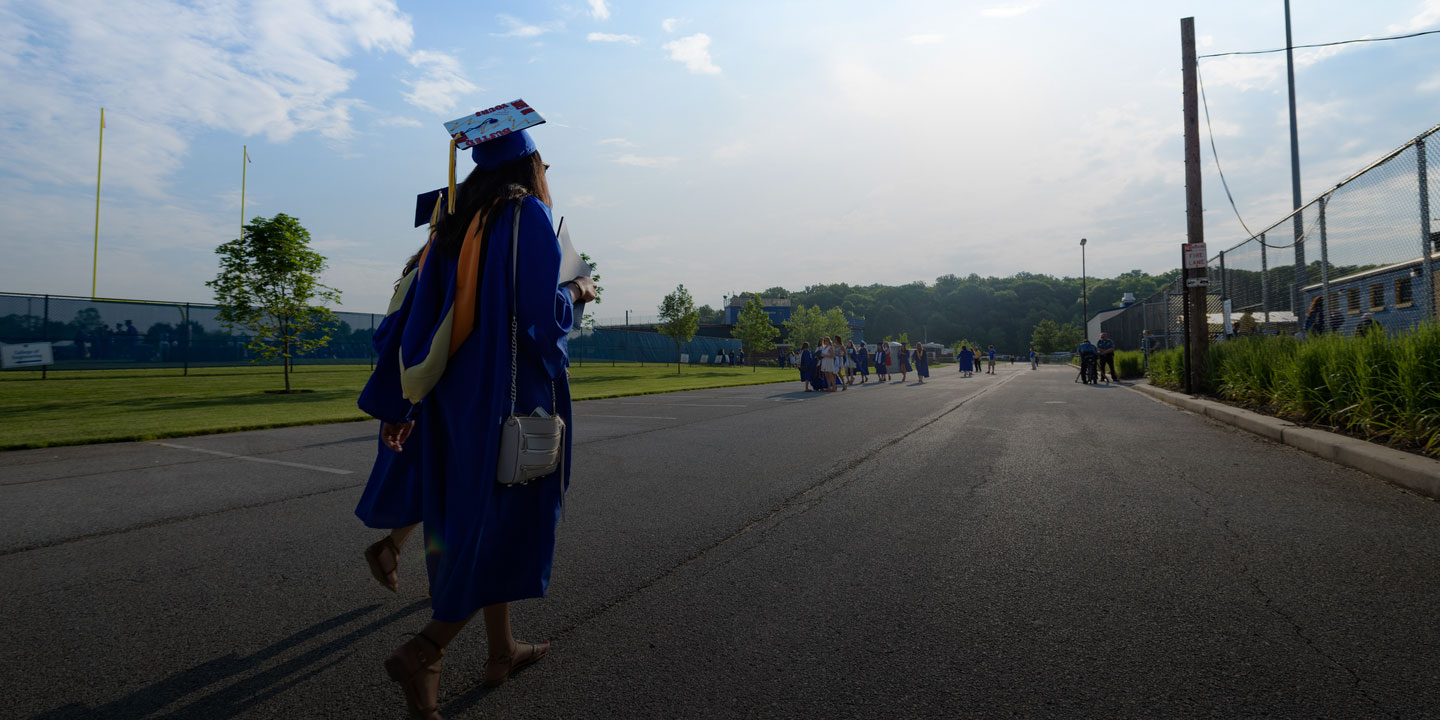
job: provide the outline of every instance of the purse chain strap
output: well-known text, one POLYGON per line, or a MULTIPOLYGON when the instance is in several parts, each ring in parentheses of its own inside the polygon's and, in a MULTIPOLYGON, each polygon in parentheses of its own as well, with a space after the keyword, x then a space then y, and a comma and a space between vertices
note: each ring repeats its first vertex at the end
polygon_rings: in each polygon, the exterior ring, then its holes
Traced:
MULTIPOLYGON (((510 277, 511 289, 509 306, 510 324, 510 397, 511 407, 510 414, 515 414, 517 401, 517 331, 518 323, 516 309, 516 300, 518 269, 518 240, 519 224, 524 201, 522 197, 516 204, 512 226, 512 236, 511 255, 512 265, 510 277)), ((557 406, 553 379, 550 384, 552 403, 551 415, 555 413, 557 406)))

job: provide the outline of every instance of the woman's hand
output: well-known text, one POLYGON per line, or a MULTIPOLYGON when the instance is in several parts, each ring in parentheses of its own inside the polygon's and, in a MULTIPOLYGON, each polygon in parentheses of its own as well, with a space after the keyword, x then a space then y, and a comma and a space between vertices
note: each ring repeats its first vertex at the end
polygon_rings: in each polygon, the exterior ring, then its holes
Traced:
POLYGON ((594 300, 596 296, 596 286, 592 278, 582 275, 575 278, 565 284, 573 286, 571 290, 572 298, 572 302, 576 303, 589 302, 594 300))
POLYGON ((398 453, 403 451, 402 445, 408 438, 414 426, 414 421, 397 424, 382 423, 381 438, 385 445, 393 451, 398 453))

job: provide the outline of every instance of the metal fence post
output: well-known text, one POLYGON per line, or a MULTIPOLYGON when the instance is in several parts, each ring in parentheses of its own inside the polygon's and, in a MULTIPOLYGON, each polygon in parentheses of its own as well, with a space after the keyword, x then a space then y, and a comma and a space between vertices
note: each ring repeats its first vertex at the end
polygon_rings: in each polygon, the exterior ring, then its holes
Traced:
POLYGON ((1270 317, 1270 307, 1267 245, 1264 232, 1258 236, 1260 244, 1261 268, 1262 311, 1267 325, 1271 322, 1270 317))
MULTIPOLYGON (((43 342, 49 342, 48 328, 49 318, 49 305, 50 297, 47 293, 44 297, 43 307, 42 330, 41 337, 43 342)), ((42 366, 42 380, 46 379, 48 366, 42 366)))
MULTIPOLYGON (((1335 310, 1331 306, 1328 252, 1328 242, 1326 221, 1327 213, 1328 196, 1322 196, 1319 203, 1319 227, 1320 239, 1322 299, 1321 310, 1326 316, 1335 310)), ((1297 313, 1297 320, 1303 324, 1304 320, 1299 318, 1297 313)))
POLYGON ((184 345, 182 349, 183 365, 183 369, 182 376, 188 376, 189 358, 189 353, 192 342, 192 329, 190 317, 190 303, 186 302, 184 307, 183 314, 183 320, 185 329, 184 338, 184 345))
POLYGON ((1228 297, 1228 292, 1225 256, 1225 251, 1220 251, 1219 256, 1219 264, 1220 294, 1222 301, 1228 297))
POLYGON ((1426 149, 1424 137, 1416 140, 1421 229, 1421 252, 1423 271, 1422 287, 1424 298, 1425 319, 1434 319, 1436 312, 1434 290, 1434 276, 1431 240, 1430 207, 1428 187, 1426 149))

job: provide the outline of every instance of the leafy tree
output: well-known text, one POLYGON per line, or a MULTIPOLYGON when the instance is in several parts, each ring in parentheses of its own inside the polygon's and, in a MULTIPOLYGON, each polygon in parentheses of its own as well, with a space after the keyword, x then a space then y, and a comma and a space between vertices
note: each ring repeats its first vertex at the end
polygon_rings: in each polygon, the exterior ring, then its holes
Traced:
POLYGON ((839 336, 844 340, 850 337, 850 324, 843 311, 839 308, 832 307, 823 314, 820 325, 821 334, 831 337, 839 336))
POLYGON ((1065 324, 1058 327, 1057 339, 1061 350, 1072 350, 1079 346, 1084 339, 1084 332, 1080 326, 1076 324, 1065 324))
MULTIPOLYGON (((581 260, 591 267, 592 271, 591 279, 596 283, 595 292, 595 296, 591 303, 598 305, 601 301, 601 296, 604 288, 600 284, 601 277, 598 271, 598 266, 587 253, 581 252, 581 260)), ((588 311, 588 303, 587 310, 580 322, 580 327, 593 330, 596 326, 596 319, 594 314, 588 311)))
POLYGON ((1059 326, 1052 320, 1046 317, 1033 327, 1030 343, 1038 352, 1047 354, 1055 352, 1061 347, 1059 340, 1059 326))
POLYGON ((291 392, 291 360, 296 354, 310 352, 328 343, 330 336, 326 329, 334 326, 335 314, 326 307, 311 304, 313 299, 338 303, 341 291, 319 283, 319 277, 326 267, 325 257, 309 249, 310 235, 297 219, 284 214, 278 214, 272 219, 257 217, 244 227, 243 237, 222 244, 216 251, 220 258, 220 271, 216 278, 205 284, 213 289, 220 308, 217 319, 231 329, 240 328, 248 337, 247 347, 254 355, 254 361, 282 358, 286 393, 291 392))
POLYGON ((821 326, 823 316, 818 307, 808 307, 804 305, 798 305, 793 307, 789 318, 782 323, 786 329, 789 342, 798 347, 802 343, 809 343, 813 346, 817 344, 820 337, 825 331, 821 326))
POLYGON ((759 296, 751 295, 739 314, 738 321, 732 331, 732 335, 740 340, 747 356, 752 358, 752 373, 754 370, 753 353, 758 350, 769 350, 775 347, 774 340, 779 336, 779 331, 771 323, 761 303, 759 296))
POLYGON ((665 296, 658 309, 660 322, 658 330, 672 339, 677 344, 677 375, 681 370, 679 359, 681 344, 692 340, 699 326, 698 314, 689 291, 681 284, 671 293, 665 296))
POLYGON ((790 296, 790 292, 783 287, 779 286, 774 286, 765 290, 761 293, 764 297, 775 298, 786 298, 790 296))
POLYGON ((697 309, 698 321, 702 324, 719 324, 723 322, 723 313, 706 304, 701 306, 697 309))

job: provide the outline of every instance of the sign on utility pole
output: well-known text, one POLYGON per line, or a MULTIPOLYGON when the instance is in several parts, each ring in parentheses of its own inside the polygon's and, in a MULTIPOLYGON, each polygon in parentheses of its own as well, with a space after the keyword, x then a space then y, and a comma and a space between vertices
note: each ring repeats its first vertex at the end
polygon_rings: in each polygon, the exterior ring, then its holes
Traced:
POLYGON ((1187 244, 1182 247, 1184 263, 1186 314, 1185 350, 1187 358, 1186 392, 1195 393, 1200 389, 1205 373, 1205 358, 1208 347, 1208 316, 1206 302, 1208 279, 1205 263, 1203 212, 1201 193, 1200 139, 1198 132, 1197 62, 1193 17, 1181 19, 1184 132, 1184 152, 1186 187, 1187 244), (1191 258, 1198 255, 1198 261, 1191 258))

